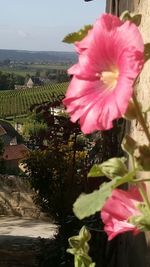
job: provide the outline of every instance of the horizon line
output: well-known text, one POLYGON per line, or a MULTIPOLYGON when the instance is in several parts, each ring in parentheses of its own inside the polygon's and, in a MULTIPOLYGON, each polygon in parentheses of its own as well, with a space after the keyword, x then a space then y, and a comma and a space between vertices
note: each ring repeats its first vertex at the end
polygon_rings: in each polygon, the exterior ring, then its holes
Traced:
POLYGON ((71 53, 77 53, 74 51, 69 51, 55 50, 34 50, 30 49, 32 50, 24 49, 17 49, 11 48, 13 49, 5 48, 0 48, 0 50, 4 50, 8 51, 6 50, 16 51, 20 51, 24 52, 22 51, 27 52, 56 52, 71 53))

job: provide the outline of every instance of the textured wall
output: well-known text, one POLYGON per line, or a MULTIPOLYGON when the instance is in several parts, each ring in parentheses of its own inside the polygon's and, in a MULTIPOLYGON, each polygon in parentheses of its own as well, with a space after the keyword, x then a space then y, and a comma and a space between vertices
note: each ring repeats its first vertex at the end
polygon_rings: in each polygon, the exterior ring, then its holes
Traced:
MULTIPOLYGON (((120 244, 117 249, 120 256, 119 257, 121 264, 118 263, 117 267, 123 266, 128 267, 150 267, 150 236, 147 232, 146 237, 148 246, 146 246, 144 235, 145 234, 141 234, 141 236, 134 237, 131 233, 129 236, 123 235, 120 244)), ((143 37, 145 43, 150 41, 150 0, 107 0, 107 4, 106 11, 117 15, 121 14, 125 10, 129 10, 133 12, 142 14, 142 21, 140 27, 143 37)), ((136 89, 138 98, 138 100, 142 103, 144 110, 150 106, 150 61, 144 67, 143 71, 136 89)), ((128 130, 132 137, 138 141, 144 143, 148 143, 143 132, 137 121, 130 124, 128 130)), ((150 113, 147 121, 150 123, 150 113)), ((147 187, 150 193, 150 186, 147 187)))
MULTIPOLYGON (((139 100, 142 104, 144 110, 148 108, 150 105, 150 61, 148 62, 147 62, 145 66, 140 77, 139 84, 137 87, 137 95, 139 100)), ((140 27, 144 40, 145 43, 150 42, 150 0, 134 0, 135 8, 136 12, 138 12, 142 14, 142 22, 140 26, 140 27)), ((145 143, 147 143, 147 141, 143 132, 139 124, 136 123, 138 122, 135 122, 131 124, 131 129, 130 131, 132 136, 140 142, 145 143)), ((150 122, 150 117, 148 117, 148 121, 150 122)))
MULTIPOLYGON (((137 87, 137 95, 138 99, 142 105, 144 111, 145 110, 149 107, 150 107, 150 61, 145 64, 145 65, 140 77, 139 83, 137 87)), ((142 14, 142 22, 140 26, 140 30, 141 30, 144 41, 144 43, 150 42, 150 0, 134 0, 134 10, 142 14)), ((139 142, 143 144, 147 144, 147 140, 140 125, 136 122, 132 122, 134 123, 131 123, 130 132, 131 136, 139 142)), ((146 236, 148 247, 149 247, 146 256, 148 261, 150 262, 150 234, 146 232, 146 236)), ((148 182, 147 184, 147 188, 149 195, 149 199, 150 197, 150 185, 148 182)), ((148 124, 150 125, 150 114, 149 112, 147 119, 148 124)))
MULTIPOLYGON (((139 13, 138 12, 142 14, 142 21, 140 27, 144 40, 145 43, 150 41, 150 0, 107 0, 106 5, 106 11, 118 15, 122 13, 122 11, 127 10, 133 11, 137 13, 139 13)), ((144 109, 145 109, 150 106, 150 62, 148 62, 145 66, 139 81, 139 85, 137 87, 137 92, 138 98, 142 104, 144 109)), ((143 132, 140 126, 137 122, 133 122, 130 127, 130 133, 133 137, 134 138, 138 140, 139 142, 146 143, 147 141, 143 132)), ((150 121, 150 115, 147 120, 150 121)))

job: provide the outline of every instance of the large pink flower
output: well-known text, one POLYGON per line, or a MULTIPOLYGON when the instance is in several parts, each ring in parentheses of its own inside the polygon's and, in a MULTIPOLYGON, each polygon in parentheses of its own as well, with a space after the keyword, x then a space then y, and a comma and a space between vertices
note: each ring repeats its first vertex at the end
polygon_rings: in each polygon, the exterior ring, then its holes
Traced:
POLYGON ((80 42, 76 42, 76 49, 79 55, 79 62, 69 69, 69 74, 73 75, 73 77, 63 102, 67 106, 67 111, 70 115, 73 122, 79 120, 83 132, 88 134, 96 130, 106 130, 113 127, 113 120, 121 117, 126 111, 133 92, 133 83, 143 67, 144 59, 144 44, 140 33, 136 25, 128 21, 123 22, 115 16, 109 14, 105 14, 95 22, 92 30, 90 30, 87 36, 80 42))
POLYGON ((132 187, 129 191, 125 191, 118 189, 114 190, 111 197, 107 200, 101 212, 101 216, 103 221, 105 225, 104 229, 105 231, 108 235, 108 239, 110 240, 114 238, 117 235, 124 232, 131 231, 135 234, 140 232, 138 228, 134 225, 129 222, 128 220, 131 216, 140 215, 142 215, 141 214, 137 207, 138 203, 143 201, 137 187, 132 187))

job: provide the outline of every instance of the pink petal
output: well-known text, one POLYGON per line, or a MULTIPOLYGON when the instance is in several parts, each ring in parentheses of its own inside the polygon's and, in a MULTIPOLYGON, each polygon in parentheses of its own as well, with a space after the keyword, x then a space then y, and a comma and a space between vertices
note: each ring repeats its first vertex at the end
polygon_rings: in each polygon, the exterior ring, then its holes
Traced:
POLYGON ((120 21, 119 18, 109 14, 104 14, 101 18, 97 20, 92 29, 82 41, 76 44, 80 52, 78 63, 69 69, 70 74, 74 75, 67 92, 66 97, 63 102, 67 107, 67 112, 69 112, 73 122, 79 120, 83 132, 87 134, 97 130, 107 130, 113 127, 113 121, 123 116, 126 111, 133 92, 133 85, 136 78, 139 74, 144 64, 144 54, 143 56, 144 47, 143 40, 137 27, 133 23, 120 21), (103 83, 101 78, 104 72, 113 72, 114 68, 118 71, 119 75, 116 79, 116 83, 114 88, 107 88, 107 83, 103 83))
POLYGON ((119 234, 130 231, 133 231, 135 235, 136 234, 140 233, 140 230, 139 230, 133 225, 125 221, 118 221, 114 219, 112 223, 111 225, 111 223, 109 224, 104 227, 104 231, 106 232, 108 236, 108 240, 112 240, 113 238, 119 234))
POLYGON ((101 212, 101 218, 105 225, 104 229, 108 235, 108 239, 110 240, 119 234, 128 231, 132 231, 135 233, 133 234, 139 233, 139 229, 137 229, 137 227, 127 221, 132 216, 136 215, 140 215, 140 211, 137 209, 137 205, 139 202, 139 198, 142 202, 143 201, 142 196, 141 196, 137 187, 132 187, 129 191, 125 191, 120 189, 117 189, 113 190, 112 195, 106 202, 101 212))
POLYGON ((84 51, 88 48, 89 44, 93 41, 93 31, 91 30, 89 30, 87 35, 83 40, 79 42, 75 42, 75 46, 77 54, 78 53, 84 53, 84 51))

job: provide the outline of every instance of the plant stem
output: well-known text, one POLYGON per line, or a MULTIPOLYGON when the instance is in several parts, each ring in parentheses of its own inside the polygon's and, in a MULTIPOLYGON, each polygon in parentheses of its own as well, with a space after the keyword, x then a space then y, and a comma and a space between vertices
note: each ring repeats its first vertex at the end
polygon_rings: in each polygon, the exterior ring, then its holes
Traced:
POLYGON ((146 136, 150 144, 150 133, 146 124, 146 122, 141 111, 141 109, 136 97, 134 93, 133 96, 133 101, 136 109, 137 117, 138 120, 141 125, 142 126, 146 136))
POLYGON ((131 155, 131 159, 132 165, 133 170, 135 171, 136 168, 135 163, 135 159, 133 155, 131 155))
POLYGON ((136 179, 130 182, 132 183, 136 183, 145 182, 149 182, 150 180, 150 179, 145 179, 147 178, 143 179, 142 178, 140 179, 136 179))
POLYGON ((141 197, 142 195, 144 202, 145 200, 145 203, 147 206, 150 212, 150 203, 148 198, 147 193, 144 188, 141 182, 138 186, 139 186, 139 190, 141 194, 141 197))

